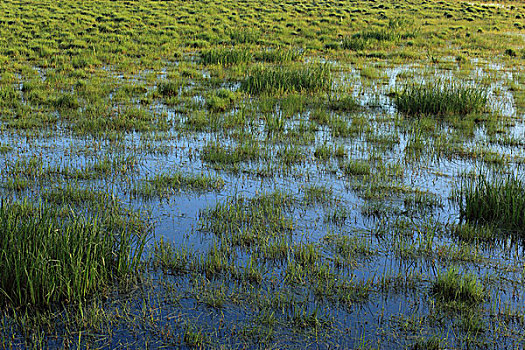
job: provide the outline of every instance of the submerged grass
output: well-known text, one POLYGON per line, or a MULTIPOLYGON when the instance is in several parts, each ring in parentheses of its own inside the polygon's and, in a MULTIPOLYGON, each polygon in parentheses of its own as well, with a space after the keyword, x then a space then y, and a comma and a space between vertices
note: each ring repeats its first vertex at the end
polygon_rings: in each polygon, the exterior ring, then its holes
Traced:
POLYGON ((132 191, 134 195, 145 197, 150 197, 168 194, 170 191, 187 190, 200 191, 215 190, 219 190, 226 184, 222 178, 201 174, 197 175, 189 174, 184 174, 180 172, 170 172, 155 175, 155 176, 137 185, 132 191))
POLYGON ((201 159, 206 162, 214 164, 229 165, 235 165, 241 162, 251 161, 255 161, 264 156, 264 152, 261 148, 258 142, 249 141, 233 147, 220 144, 216 142, 210 142, 203 147, 201 155, 201 159))
POLYGON ((294 225, 294 221, 285 215, 286 209, 292 204, 293 198, 289 195, 278 191, 272 193, 260 195, 252 199, 248 199, 241 197, 233 198, 224 203, 219 203, 214 207, 208 209, 202 212, 201 216, 204 220, 202 230, 213 233, 223 239, 237 245, 241 244, 247 246, 254 243, 258 243, 291 231, 294 225))

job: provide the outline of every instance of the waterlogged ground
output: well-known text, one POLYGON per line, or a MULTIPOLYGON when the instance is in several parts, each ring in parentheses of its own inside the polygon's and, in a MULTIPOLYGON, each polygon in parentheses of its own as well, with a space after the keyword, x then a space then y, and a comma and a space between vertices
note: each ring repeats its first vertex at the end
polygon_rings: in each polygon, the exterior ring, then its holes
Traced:
POLYGON ((3 205, 20 202, 53 207, 65 217, 105 218, 109 211, 119 227, 148 237, 139 268, 128 278, 119 280, 79 303, 66 300, 41 308, 23 307, 4 299, 0 344, 6 348, 175 348, 378 348, 383 349, 520 348, 524 341, 525 260, 521 232, 493 222, 464 218, 465 189, 480 175, 496 179, 524 176, 525 94, 523 5, 456 2, 365 4, 346 2, 266 4, 267 17, 254 4, 229 2, 211 6, 189 2, 179 9, 175 3, 98 3, 89 9, 74 1, 65 1, 60 11, 51 3, 42 4, 42 20, 32 14, 36 5, 7 2, 3 6, 0 81, 0 170, 3 205), (411 114, 401 110, 399 97, 413 86, 444 90, 451 85, 478 91, 484 98, 481 109, 469 112, 411 114), (67 18, 70 34, 53 26, 67 18), (255 27, 236 27, 238 17, 255 27), (25 33, 19 40, 12 39, 10 32, 25 33), (199 31, 211 22, 217 29, 199 31))

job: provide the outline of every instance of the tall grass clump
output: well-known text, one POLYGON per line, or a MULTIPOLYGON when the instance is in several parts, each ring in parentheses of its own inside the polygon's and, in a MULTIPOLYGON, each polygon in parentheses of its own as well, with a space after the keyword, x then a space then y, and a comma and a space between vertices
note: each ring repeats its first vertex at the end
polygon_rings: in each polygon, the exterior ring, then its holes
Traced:
POLYGON ((167 97, 171 97, 178 96, 178 95, 184 84, 181 80, 163 80, 165 81, 160 81, 157 86, 157 91, 160 96, 167 97))
POLYGON ((458 195, 461 217, 468 220, 476 222, 493 224, 499 227, 514 230, 525 233, 525 184, 523 180, 513 175, 508 175, 499 177, 480 175, 462 182, 458 195))
POLYGON ((465 115, 484 112, 487 108, 488 98, 487 91, 476 87, 450 82, 439 81, 422 84, 414 84, 405 86, 403 90, 397 93, 394 101, 398 111, 410 116, 429 115, 437 116, 458 115, 465 115))
POLYGON ((481 303, 485 297, 485 293, 481 284, 473 274, 460 274, 456 268, 450 268, 446 273, 439 273, 436 279, 433 283, 431 292, 436 298, 445 302, 472 304, 481 303))
POLYGON ((64 109, 75 109, 79 108, 80 105, 77 99, 74 95, 67 93, 66 93, 59 96, 53 101, 53 105, 57 108, 64 109))
POLYGON ((250 76, 241 83, 242 90, 251 94, 258 94, 266 92, 276 93, 299 92, 316 92, 329 90, 332 84, 332 80, 330 66, 326 64, 317 64, 319 65, 296 66, 277 67, 265 66, 258 66, 251 72, 250 76))
POLYGON ((412 24, 404 19, 390 19, 388 26, 381 28, 368 28, 352 35, 352 36, 343 38, 340 46, 344 49, 348 49, 358 51, 370 48, 376 43, 385 42, 396 42, 400 40, 412 39, 416 37, 418 33, 417 29, 413 28, 412 24))
POLYGON ((376 29, 368 29, 361 32, 357 33, 352 36, 355 39, 369 40, 384 41, 392 41, 397 40, 401 38, 401 34, 393 30, 385 28, 380 28, 376 29))
POLYGON ((15 307, 42 308, 56 302, 80 302, 90 295, 104 290, 112 280, 126 275, 137 267, 146 238, 140 238, 131 232, 116 232, 111 230, 97 218, 72 215, 62 219, 59 210, 46 204, 32 205, 26 201, 16 202, 4 200, 0 203, 0 293, 0 304, 15 307))
POLYGON ((274 49, 270 49, 262 50, 256 53, 255 57, 257 61, 272 63, 283 63, 295 61, 299 60, 303 57, 303 53, 299 50, 287 49, 276 48, 274 49))
POLYGON ((356 51, 360 51, 370 47, 371 46, 369 42, 365 39, 358 37, 353 36, 351 37, 345 37, 342 39, 341 46, 343 49, 356 51))
POLYGON ((225 66, 251 62, 253 58, 253 53, 249 49, 245 48, 235 48, 231 49, 223 48, 215 48, 208 50, 202 51, 200 55, 200 63, 206 65, 216 64, 225 66))

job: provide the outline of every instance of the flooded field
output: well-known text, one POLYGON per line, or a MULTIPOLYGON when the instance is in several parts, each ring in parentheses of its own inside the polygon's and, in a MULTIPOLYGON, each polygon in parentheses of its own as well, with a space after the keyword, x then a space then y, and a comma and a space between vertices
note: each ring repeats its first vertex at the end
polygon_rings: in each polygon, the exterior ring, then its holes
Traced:
POLYGON ((0 300, 2 308, 0 340, 1 348, 305 348, 406 349, 521 348, 525 341, 525 249, 525 168, 525 7, 519 2, 444 1, 380 2, 343 1, 305 2, 92 2, 70 1, 31 3, 7 1, 0 4, 0 219, 1 244, 0 300))

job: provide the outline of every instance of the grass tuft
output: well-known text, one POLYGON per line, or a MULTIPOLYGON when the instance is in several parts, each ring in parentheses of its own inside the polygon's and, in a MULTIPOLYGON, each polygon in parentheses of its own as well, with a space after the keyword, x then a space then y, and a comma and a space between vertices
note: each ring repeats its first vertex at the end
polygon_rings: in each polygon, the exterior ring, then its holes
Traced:
POLYGON ((481 303, 485 298, 485 293, 481 284, 473 274, 460 274, 456 268, 451 268, 445 273, 439 273, 436 280, 434 281, 431 292, 436 298, 446 302, 453 302, 471 304, 481 303))
POLYGON ((191 190, 201 192, 211 190, 218 190, 222 189, 225 183, 223 179, 219 177, 215 177, 202 174, 197 175, 189 174, 184 174, 180 172, 170 172, 158 174, 135 187, 132 192, 134 195, 148 198, 158 196, 168 195, 172 192, 183 190, 191 190))
POLYGON ((253 59, 253 53, 249 49, 243 48, 236 48, 232 49, 224 48, 214 48, 201 52, 200 59, 200 63, 206 65, 210 65, 214 64, 226 66, 235 65, 251 62, 253 59))
POLYGON ((146 237, 135 236, 131 231, 113 232, 97 219, 74 215, 70 218, 61 220, 59 210, 46 204, 35 206, 26 201, 14 202, 3 200, 0 205, 0 249, 2 253, 0 259, 0 303, 16 307, 46 307, 57 302, 80 302, 90 295, 104 290, 112 280, 130 273, 137 267, 146 237))
POLYGON ((284 49, 277 48, 273 49, 262 50, 254 55, 257 61, 273 63, 284 63, 288 62, 297 61, 302 58, 303 55, 301 51, 290 49, 284 49))
POLYGON ((422 84, 407 85, 401 92, 397 93, 394 101, 398 111, 411 116, 431 115, 433 116, 466 115, 485 112, 487 108, 488 98, 486 91, 478 88, 461 84, 449 82, 438 81, 422 84))
POLYGON ((167 97, 171 97, 178 96, 178 95, 180 91, 183 86, 183 82, 180 80, 166 80, 158 83, 157 90, 157 91, 160 96, 167 97))
POLYGON ((317 65, 280 67, 257 66, 252 72, 250 76, 240 84, 242 90, 251 94, 259 94, 267 92, 274 93, 301 92, 311 92, 328 91, 331 87, 332 83, 332 79, 329 65, 325 64, 317 65))
POLYGON ((453 225, 451 228, 451 232, 453 236, 457 237, 462 240, 470 242, 475 241, 487 241, 495 238, 496 233, 490 226, 486 226, 474 225, 470 223, 467 222, 459 224, 453 225))
POLYGON ((371 172, 371 168, 369 163, 365 161, 359 160, 351 160, 347 162, 346 162, 341 165, 343 171, 345 175, 369 175, 371 172))
POLYGON ((493 224, 499 227, 514 230, 523 233, 525 226, 525 185, 522 179, 509 175, 505 177, 489 177, 481 175, 464 181, 461 186, 458 196, 459 196, 460 214, 462 218, 476 222, 493 224))

